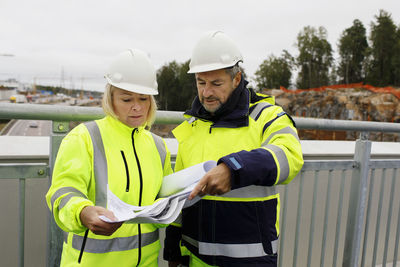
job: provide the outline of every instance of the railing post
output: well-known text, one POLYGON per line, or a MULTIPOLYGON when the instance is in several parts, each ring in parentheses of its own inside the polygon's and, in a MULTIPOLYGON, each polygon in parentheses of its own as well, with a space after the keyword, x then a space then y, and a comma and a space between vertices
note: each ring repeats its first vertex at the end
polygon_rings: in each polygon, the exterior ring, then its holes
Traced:
MULTIPOLYGON (((48 220, 47 241, 47 260, 46 267, 53 267, 60 266, 61 255, 63 242, 63 233, 59 227, 57 226, 51 213, 49 212, 48 220)), ((49 164, 50 168, 49 179, 49 187, 52 180, 52 174, 55 161, 60 144, 65 135, 69 130, 69 122, 52 121, 52 132, 50 138, 50 147, 49 164)))
POLYGON ((24 267, 24 259, 25 253, 24 252, 25 240, 25 192, 26 194, 25 185, 25 179, 20 177, 19 182, 19 265, 20 267, 24 267))
POLYGON ((368 139, 368 133, 362 132, 359 139, 356 142, 354 160, 357 165, 353 171, 351 182, 349 206, 348 212, 346 234, 342 267, 357 267, 359 259, 362 233, 363 233, 364 215, 366 207, 367 192, 369 168, 369 164, 371 152, 371 143, 368 139))

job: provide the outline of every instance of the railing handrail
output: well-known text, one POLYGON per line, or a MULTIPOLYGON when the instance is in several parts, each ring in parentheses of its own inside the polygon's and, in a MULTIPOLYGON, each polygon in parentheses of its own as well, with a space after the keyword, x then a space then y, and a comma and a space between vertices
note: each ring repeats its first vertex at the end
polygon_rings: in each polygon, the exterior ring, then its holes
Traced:
MULTIPOLYGON (((319 171, 329 171, 330 175, 334 169, 342 172, 340 199, 343 198, 345 175, 343 170, 352 170, 351 185, 350 185, 345 240, 342 265, 348 267, 358 266, 359 259, 365 255, 366 245, 362 244, 364 219, 369 217, 369 211, 365 209, 370 202, 367 198, 371 196, 372 191, 368 192, 368 184, 369 172, 371 168, 393 168, 392 188, 394 188, 396 171, 400 166, 400 160, 371 161, 371 141, 367 139, 367 132, 393 132, 400 133, 400 124, 394 123, 336 120, 293 117, 298 129, 311 129, 341 131, 357 131, 362 133, 356 143, 353 160, 327 161, 320 160, 314 161, 307 161, 301 173, 299 192, 303 192, 303 185, 304 171, 315 171, 314 181, 314 188, 318 188, 317 184, 319 171)), ((53 121, 53 129, 50 136, 50 143, 49 168, 44 167, 48 164, 25 164, 21 166, 13 163, 0 165, 0 178, 12 175, 19 178, 20 197, 19 202, 20 219, 19 226, 19 252, 20 266, 24 266, 25 208, 25 178, 41 178, 45 176, 50 177, 59 145, 63 137, 69 130, 68 121, 82 121, 98 119, 104 117, 104 111, 98 107, 87 107, 56 105, 0 103, 0 119, 20 119, 49 120, 53 121)), ((55 224, 53 217, 49 216, 47 251, 47 266, 59 266, 63 237, 62 233, 55 224)), ((163 124, 177 124, 183 121, 183 112, 171 111, 158 111, 156 117, 156 123, 163 124)), ((314 191, 311 215, 311 222, 309 238, 308 261, 312 259, 313 232, 317 197, 314 191)), ((299 195, 297 219, 300 223, 302 206, 302 193, 299 195)), ((325 204, 324 229, 328 227, 329 204, 325 204)), ((335 254, 336 256, 340 231, 336 227, 335 254)), ((322 244, 321 255, 325 254, 326 236, 324 233, 322 244)), ((389 231, 387 230, 386 237, 384 263, 386 260, 389 231)), ((295 241, 295 252, 292 260, 297 263, 297 241, 295 241)), ((374 247, 373 263, 375 263, 377 253, 374 247)), ((329 203, 330 197, 329 190, 326 196, 326 203, 329 203)), ((397 226, 395 237, 399 236, 400 226, 397 226)), ((296 225, 296 240, 298 240, 299 229, 296 225)), ((390 198, 393 203, 394 189, 390 194, 390 198)), ((341 211, 342 202, 340 202, 337 209, 341 211)), ((331 178, 326 186, 330 189, 331 178)), ((395 242, 397 254, 398 237, 395 242)), ((340 226, 341 214, 337 220, 340 226)), ((286 186, 284 196, 288 195, 286 186)), ((286 213, 284 204, 282 214, 286 213)), ((388 224, 392 221, 389 215, 388 224)), ((282 223, 286 216, 282 215, 282 223)), ((321 256, 321 263, 325 259, 321 256)), ((384 192, 381 188, 381 197, 384 192)), ((379 241, 379 236, 374 239, 379 241)), ((279 246, 283 247, 283 241, 279 246)), ((398 258, 396 253, 394 259, 398 258)), ((285 198, 284 203, 288 203, 285 198)), ((282 238, 285 231, 283 229, 282 238)), ((399 214, 398 225, 400 220, 399 214)))
MULTIPOLYGON (((64 121, 85 121, 98 119, 106 116, 100 107, 92 107, 70 106, 59 105, 29 104, 0 103, 0 119, 34 119, 41 120, 64 121)), ((372 132, 387 132, 400 133, 400 123, 377 122, 344 120, 337 120, 310 118, 293 117, 298 129, 311 129, 324 130, 347 131, 372 132)), ((158 110, 156 116, 156 123, 161 124, 178 124, 184 121, 183 112, 177 111, 166 111, 158 110)))

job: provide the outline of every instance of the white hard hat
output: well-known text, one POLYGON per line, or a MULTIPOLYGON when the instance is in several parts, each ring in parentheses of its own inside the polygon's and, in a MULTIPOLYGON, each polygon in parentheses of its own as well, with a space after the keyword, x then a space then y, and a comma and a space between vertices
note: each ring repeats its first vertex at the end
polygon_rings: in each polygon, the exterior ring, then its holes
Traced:
POLYGON ((157 95, 158 93, 156 77, 156 71, 148 56, 142 51, 138 49, 128 49, 117 56, 111 64, 108 71, 105 76, 108 83, 121 89, 140 94, 153 95, 157 95))
POLYGON ((194 48, 189 66, 190 68, 188 73, 197 73, 221 69, 227 68, 236 65, 240 61, 244 61, 241 53, 231 38, 224 33, 220 31, 211 31, 203 35, 194 48))

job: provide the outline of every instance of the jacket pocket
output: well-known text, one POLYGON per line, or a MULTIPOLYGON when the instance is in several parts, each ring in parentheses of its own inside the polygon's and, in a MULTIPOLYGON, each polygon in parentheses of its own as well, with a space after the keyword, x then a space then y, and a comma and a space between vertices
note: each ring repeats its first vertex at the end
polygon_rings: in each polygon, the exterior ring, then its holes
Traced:
POLYGON ((277 241, 278 239, 276 226, 277 220, 276 216, 277 214, 277 199, 275 198, 273 199, 257 202, 257 210, 256 208, 257 216, 257 220, 262 243, 264 248, 265 253, 269 255, 276 254, 277 252, 277 241))
POLYGON ((126 172, 126 180, 127 178, 126 187, 126 192, 129 192, 130 183, 129 170, 125 155, 123 151, 121 149, 120 153, 121 151, 121 156, 122 156, 126 172))

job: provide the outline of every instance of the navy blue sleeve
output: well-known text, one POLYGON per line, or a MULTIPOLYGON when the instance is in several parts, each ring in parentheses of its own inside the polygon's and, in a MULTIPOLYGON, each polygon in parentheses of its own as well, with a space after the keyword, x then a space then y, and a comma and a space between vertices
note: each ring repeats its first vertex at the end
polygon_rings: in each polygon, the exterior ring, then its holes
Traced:
POLYGON ((231 169, 231 189, 235 189, 251 185, 270 186, 275 184, 277 176, 277 169, 275 161, 272 155, 265 149, 260 148, 248 151, 243 150, 239 152, 230 154, 219 159, 218 164, 223 162, 231 169))

